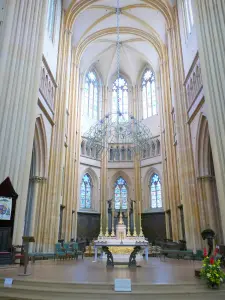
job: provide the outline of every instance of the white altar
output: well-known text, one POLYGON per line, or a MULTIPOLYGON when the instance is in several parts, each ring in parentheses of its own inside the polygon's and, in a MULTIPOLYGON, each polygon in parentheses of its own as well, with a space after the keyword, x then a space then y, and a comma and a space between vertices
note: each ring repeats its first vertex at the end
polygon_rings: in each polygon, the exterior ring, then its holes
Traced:
MULTIPOLYGON (((145 255, 145 260, 148 261, 148 252, 149 244, 147 240, 146 241, 144 237, 127 237, 124 239, 117 239, 117 237, 102 237, 102 238, 95 241, 94 244, 95 256, 94 260, 97 261, 98 257, 97 258, 98 248, 102 248, 103 246, 112 247, 132 247, 139 246, 142 248, 143 248, 145 255)), ((103 256, 103 251, 100 257, 101 260, 103 256)))
MULTIPOLYGON (((144 251, 145 255, 145 260, 148 261, 148 251, 149 245, 148 241, 143 237, 145 236, 127 236, 126 231, 126 226, 123 222, 122 218, 122 214, 120 211, 120 216, 118 224, 116 226, 116 235, 110 236, 99 236, 98 241, 97 239, 94 243, 95 257, 95 261, 97 261, 98 248, 102 248, 103 246, 112 247, 110 248, 126 247, 129 251, 130 255, 133 249, 132 248, 136 246, 140 246, 144 251)), ((101 255, 100 260, 103 256, 103 252, 101 250, 101 255)))

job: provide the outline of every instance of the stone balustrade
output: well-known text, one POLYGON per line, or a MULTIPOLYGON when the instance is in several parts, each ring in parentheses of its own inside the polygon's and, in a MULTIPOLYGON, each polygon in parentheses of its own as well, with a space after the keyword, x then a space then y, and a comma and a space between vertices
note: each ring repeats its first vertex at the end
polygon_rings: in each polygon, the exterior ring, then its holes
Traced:
MULTIPOLYGON (((108 158, 110 162, 127 161, 133 161, 133 156, 132 145, 128 144, 122 144, 118 145, 114 144, 109 145, 110 149, 109 148, 108 158)), ((160 138, 158 135, 157 137, 153 137, 150 141, 149 144, 146 145, 146 149, 144 149, 141 155, 141 159, 146 159, 154 157, 159 156, 161 155, 160 138)), ((93 159, 100 160, 100 156, 98 153, 98 146, 89 148, 87 142, 87 140, 83 137, 82 136, 81 149, 81 156, 89 157, 89 158, 93 159)))
POLYGON ((44 98, 46 102, 52 111, 54 111, 54 100, 55 90, 57 86, 54 78, 50 70, 44 57, 43 56, 41 70, 41 74, 39 90, 44 98))
POLYGON ((187 103, 188 109, 190 108, 198 96, 203 86, 201 73, 201 69, 200 62, 198 54, 197 54, 194 60, 189 72, 187 76, 184 84, 186 89, 187 97, 187 103))

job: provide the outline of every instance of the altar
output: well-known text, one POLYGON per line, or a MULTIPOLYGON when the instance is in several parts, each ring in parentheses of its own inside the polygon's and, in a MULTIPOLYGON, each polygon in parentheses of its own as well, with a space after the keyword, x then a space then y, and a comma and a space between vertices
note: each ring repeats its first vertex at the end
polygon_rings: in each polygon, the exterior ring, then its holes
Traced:
MULTIPOLYGON (((100 234, 98 238, 94 243, 94 258, 96 262, 98 258, 98 249, 101 248, 101 254, 100 259, 104 258, 102 257, 104 252, 107 256, 107 266, 111 265, 112 267, 116 264, 122 264, 122 262, 114 262, 114 256, 117 254, 124 255, 124 264, 128 264, 128 266, 136 266, 136 257, 140 252, 144 252, 144 256, 146 261, 148 261, 148 248, 149 244, 143 235, 142 231, 141 229, 139 235, 136 234, 136 228, 134 223, 133 235, 131 235, 130 228, 130 211, 129 206, 127 210, 128 212, 128 226, 124 225, 122 206, 122 200, 119 211, 119 217, 118 224, 116 224, 116 233, 114 230, 114 218, 111 224, 111 235, 108 231, 109 226, 108 217, 107 220, 107 226, 105 235, 100 234), (128 260, 124 254, 129 255, 129 262, 128 260)), ((134 203, 132 203, 132 210, 134 210, 134 203)), ((112 210, 112 215, 114 215, 114 210, 112 210)))
MULTIPOLYGON (((108 247, 111 251, 110 247, 120 248, 131 248, 130 254, 132 253, 132 248, 138 247, 138 246, 143 250, 145 255, 144 256, 145 260, 148 261, 148 253, 149 243, 144 238, 136 237, 132 237, 128 238, 128 237, 122 240, 118 239, 116 237, 114 238, 105 238, 99 239, 94 242, 94 252, 95 250, 94 260, 96 261, 98 260, 98 256, 97 256, 99 247, 101 250, 101 254, 100 258, 101 260, 103 256, 103 252, 102 248, 104 247, 108 247)), ((113 250, 112 252, 110 251, 113 255, 113 250)), ((122 252, 121 250, 120 254, 122 252)))

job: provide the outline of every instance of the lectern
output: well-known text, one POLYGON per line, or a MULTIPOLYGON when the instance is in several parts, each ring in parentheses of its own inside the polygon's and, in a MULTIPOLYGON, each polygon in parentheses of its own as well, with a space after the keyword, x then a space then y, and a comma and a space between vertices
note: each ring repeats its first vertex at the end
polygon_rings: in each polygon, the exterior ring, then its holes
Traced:
POLYGON ((27 271, 27 267, 29 262, 28 250, 29 252, 29 243, 34 242, 35 242, 35 240, 33 236, 24 236, 22 237, 24 248, 24 273, 18 274, 22 276, 27 276, 31 274, 29 273, 28 275, 27 271))

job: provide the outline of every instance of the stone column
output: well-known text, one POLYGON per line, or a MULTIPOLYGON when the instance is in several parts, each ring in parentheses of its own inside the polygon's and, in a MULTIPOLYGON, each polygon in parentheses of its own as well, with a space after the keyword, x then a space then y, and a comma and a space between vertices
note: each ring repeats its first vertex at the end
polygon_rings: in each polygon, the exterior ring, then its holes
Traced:
POLYGON ((197 1, 192 1, 194 12, 194 20, 197 31, 200 61, 201 65, 203 85, 204 89, 205 101, 207 109, 207 117, 209 124, 210 139, 211 143, 218 193, 220 210, 223 232, 223 238, 225 241, 225 183, 225 125, 225 84, 225 71, 224 48, 225 37, 224 22, 225 0, 199 0, 197 1))
POLYGON ((164 174, 164 178, 167 188, 167 197, 166 202, 167 209, 171 209, 172 229, 172 237, 175 242, 179 239, 177 207, 179 203, 179 189, 177 168, 176 151, 174 146, 172 117, 171 116, 172 106, 170 88, 168 57, 167 49, 164 50, 164 56, 161 61, 160 69, 160 73, 161 77, 160 79, 162 88, 162 97, 164 101, 162 101, 162 114, 164 121, 164 128, 165 150, 165 154, 163 162, 165 175, 164 174))
MULTIPOLYGON (((55 108, 55 118, 57 122, 53 129, 50 154, 48 180, 48 186, 46 194, 46 198, 45 209, 46 217, 44 221, 43 243, 44 251, 53 250, 54 244, 57 242, 58 238, 59 220, 61 199, 62 177, 62 172, 64 159, 65 137, 66 107, 66 100, 65 98, 68 94, 68 82, 70 74, 69 67, 69 62, 71 46, 71 36, 72 32, 68 29, 64 27, 64 14, 62 16, 60 39, 57 72, 57 82, 61 83, 56 91, 55 108)), ((66 208, 70 214, 70 223, 71 221, 71 206, 66 208)), ((66 184, 63 189, 67 190, 66 184)), ((73 195, 73 199, 77 199, 73 195)), ((68 170, 64 169, 66 173, 68 170)), ((68 226, 69 230, 70 233, 70 227, 68 226)), ((79 150, 80 148, 80 142, 79 144, 79 150)))
POLYGON ((35 118, 38 96, 38 91, 40 75, 44 33, 46 14, 47 1, 43 0, 16 0, 18 1, 8 0, 6 7, 6 12, 1 31, 0 67, 0 93, 1 97, 0 106, 0 155, 1 159, 0 178, 0 183, 8 176, 9 176, 16 191, 19 195, 16 208, 14 226, 13 243, 20 244, 23 233, 25 212, 32 151, 34 132, 36 118, 35 118))
POLYGON ((177 162, 176 165, 179 178, 179 203, 177 203, 176 210, 178 205, 183 204, 184 212, 185 229, 188 247, 195 249, 199 247, 201 242, 199 216, 198 200, 196 190, 196 180, 190 134, 190 129, 187 123, 187 118, 186 95, 184 85, 184 74, 182 54, 180 38, 180 34, 178 18, 177 8, 176 5, 173 11, 174 18, 174 22, 168 30, 169 51, 171 64, 171 72, 173 72, 173 78, 171 85, 174 97, 174 106, 176 130, 176 141, 174 141, 176 150, 176 158, 177 162))

